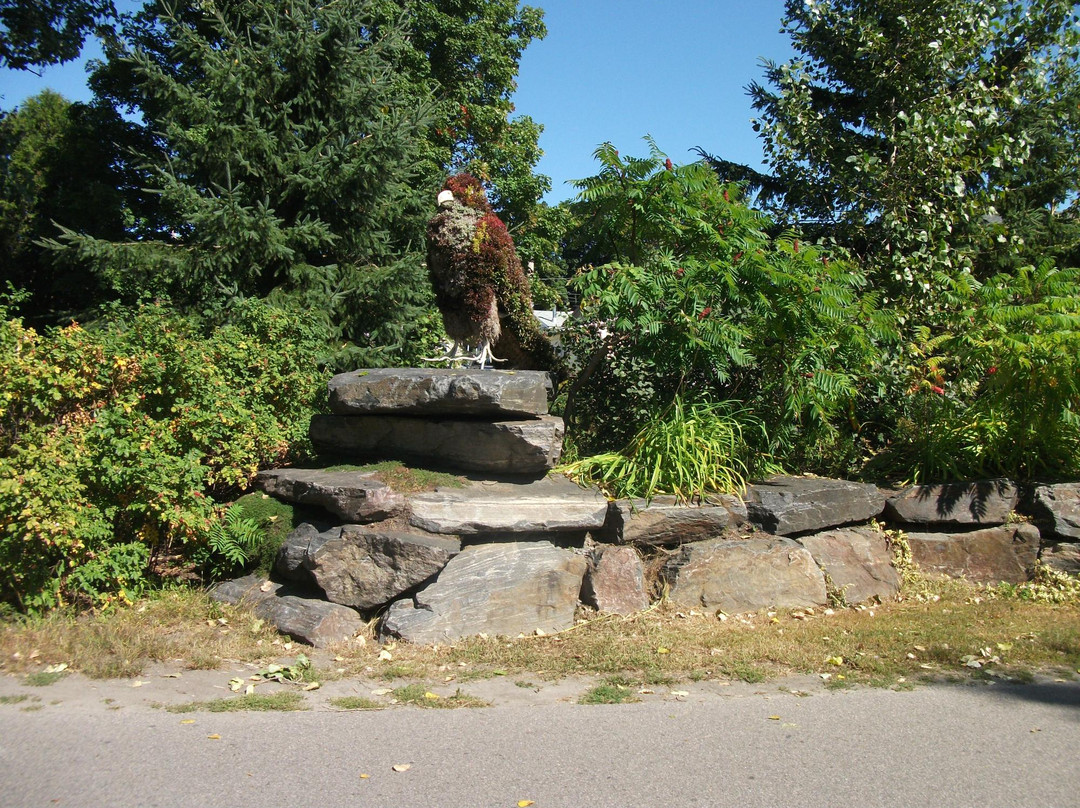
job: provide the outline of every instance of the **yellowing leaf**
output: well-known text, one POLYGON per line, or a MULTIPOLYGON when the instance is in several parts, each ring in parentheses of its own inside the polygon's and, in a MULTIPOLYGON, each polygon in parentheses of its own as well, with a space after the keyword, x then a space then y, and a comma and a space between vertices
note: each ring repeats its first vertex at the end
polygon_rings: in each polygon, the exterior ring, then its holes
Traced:
POLYGON ((370 774, 364 773, 363 773, 359 775, 360 779, 370 779, 370 774))
POLYGON ((392 770, 396 772, 403 772, 407 771, 411 768, 411 764, 406 763, 404 764, 397 764, 392 766, 392 770))
POLYGON ((843 665, 844 661, 843 656, 834 656, 826 659, 826 663, 837 666, 843 665))
POLYGON ((393 659, 392 653, 384 649, 380 651, 378 658, 383 661, 389 661, 393 659))
POLYGON ((781 716, 777 715, 770 715, 769 717, 768 715, 768 720, 772 720, 777 721, 781 720, 781 716))
POLYGON ((197 722, 193 719, 185 719, 180 721, 181 726, 182 725, 188 725, 196 723, 197 722))
POLYGON ((251 695, 255 693, 255 684, 248 684, 245 690, 245 695, 251 695))
POLYGON ((670 649, 669 649, 665 647, 658 647, 657 649, 657 653, 660 654, 666 654, 670 653, 670 649))
POLYGON ((221 736, 217 733, 214 733, 209 735, 208 734, 207 738, 213 740, 220 740, 221 736))
POLYGON ((437 694, 430 692, 424 692, 424 698, 428 700, 437 700, 440 698, 437 694))
POLYGON ((234 677, 229 680, 229 689, 233 692, 238 692, 244 685, 244 681, 238 677, 234 677))
POLYGON ((320 682, 315 681, 307 684, 303 689, 305 691, 313 691, 318 689, 322 686, 320 682))
POLYGON ((518 808, 527 808, 535 804, 533 800, 519 800, 517 803, 518 808))

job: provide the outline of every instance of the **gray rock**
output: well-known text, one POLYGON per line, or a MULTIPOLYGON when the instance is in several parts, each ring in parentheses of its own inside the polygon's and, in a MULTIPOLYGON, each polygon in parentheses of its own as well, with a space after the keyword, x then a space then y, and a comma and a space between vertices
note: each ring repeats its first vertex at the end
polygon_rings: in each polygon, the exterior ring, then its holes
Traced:
POLYGON ((818 606, 826 602, 825 578, 808 551, 791 539, 765 535, 742 540, 713 540, 686 544, 665 564, 662 573, 669 586, 668 598, 674 604, 690 607, 722 610, 729 613, 752 611, 768 607, 791 608, 818 606))
POLYGON ((938 485, 918 485, 909 487, 886 499, 885 519, 906 524, 937 525, 979 525, 988 526, 1004 524, 1015 507, 1018 499, 1018 490, 1014 483, 1005 479, 938 485))
POLYGON ((847 602, 854 604, 874 598, 884 601, 895 597, 899 589, 899 577, 894 567, 884 534, 870 527, 842 528, 802 537, 796 541, 810 551, 814 560, 824 571, 836 589, 842 591, 847 602))
POLYGON ((311 419, 310 438, 320 451, 331 454, 411 461, 416 460, 435 463, 463 470, 499 474, 522 474, 543 473, 554 467, 560 457, 565 430, 561 417, 543 416, 532 420, 487 422, 475 420, 440 420, 379 415, 365 416, 317 415, 311 419))
POLYGON ((1032 493, 1029 509, 1046 532, 1065 539, 1080 540, 1080 483, 1065 483, 1061 484, 1037 486, 1032 493))
POLYGON ((209 592, 214 600, 235 604, 241 603, 251 606, 254 615, 273 624, 278 631, 298 641, 321 647, 350 639, 363 627, 363 621, 355 610, 317 598, 296 594, 295 590, 255 573, 242 578, 221 583, 209 592))
POLYGON ((283 584, 271 581, 265 576, 257 573, 253 573, 242 577, 227 581, 220 582, 210 589, 208 594, 214 600, 235 605, 242 602, 253 604, 265 599, 276 595, 282 588, 283 584))
POLYGON ((363 369, 334 376, 328 384, 330 407, 334 413, 345 415, 378 414, 456 416, 484 416, 498 421, 509 417, 542 415, 548 413, 548 398, 553 386, 549 374, 537 371, 518 371, 430 368, 407 368, 403 369, 363 369))
POLYGON ((963 532, 941 533, 906 533, 915 563, 925 572, 966 578, 979 583, 1011 582, 1018 583, 1028 580, 1039 551, 1040 537, 1038 529, 1032 524, 1019 523, 963 532))
POLYGON ((275 564, 275 570, 283 577, 291 581, 314 584, 314 580, 305 563, 309 552, 316 552, 318 547, 322 544, 339 538, 343 526, 332 526, 300 523, 286 538, 279 549, 275 564))
POLYGON ((650 603, 645 583, 644 568, 641 558, 633 547, 602 545, 592 551, 581 592, 581 600, 601 612, 628 615, 647 609, 650 603))
POLYGON ((410 599, 403 599, 392 604, 382 626, 382 634, 421 644, 444 643, 461 637, 479 634, 516 636, 520 633, 533 633, 536 629, 551 632, 571 627, 586 566, 585 557, 566 550, 558 549, 548 542, 513 542, 468 546, 449 562, 435 582, 410 599))
POLYGON ((867 521, 881 515, 886 497, 873 485, 825 478, 779 476, 748 487, 745 497, 749 521, 769 533, 786 536, 819 531, 838 526, 867 521))
POLYGON ((533 534, 549 532, 583 531, 603 527, 607 514, 607 500, 596 490, 582 488, 562 475, 550 475, 539 480, 524 482, 505 482, 490 481, 474 482, 463 488, 441 490, 408 495, 409 524, 429 532, 462 535, 487 534, 533 534))
POLYGON ((274 624, 278 631, 302 642, 318 647, 324 647, 351 639, 363 627, 364 622, 356 611, 350 608, 322 600, 306 598, 293 595, 279 595, 259 601, 252 610, 257 616, 274 624))
POLYGON ((1039 556, 1041 562, 1054 570, 1076 576, 1080 576, 1080 543, 1068 542, 1070 543, 1059 543, 1043 547, 1039 556))
POLYGON ((384 520, 403 513, 405 505, 404 497, 379 480, 370 472, 285 468, 261 472, 255 477, 254 486, 279 499, 298 504, 321 507, 346 522, 361 523, 384 520))
POLYGON ((643 500, 623 500, 612 503, 604 533, 619 543, 654 547, 669 546, 721 537, 725 530, 747 525, 747 508, 739 497, 718 494, 701 505, 678 505, 673 497, 658 497, 647 503, 643 500))
POLYGON ((354 525, 344 525, 336 538, 310 544, 303 565, 331 602, 366 610, 384 605, 435 576, 460 549, 460 542, 455 539, 399 532, 375 531, 354 525))

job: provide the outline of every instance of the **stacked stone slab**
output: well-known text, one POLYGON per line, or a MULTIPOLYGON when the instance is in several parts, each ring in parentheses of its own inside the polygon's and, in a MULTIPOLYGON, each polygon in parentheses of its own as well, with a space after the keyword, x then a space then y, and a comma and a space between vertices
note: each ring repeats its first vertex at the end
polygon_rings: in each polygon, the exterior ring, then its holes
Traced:
POLYGON ((462 474, 463 484, 417 493, 397 492, 371 472, 318 469, 279 469, 261 473, 255 482, 263 491, 318 514, 295 528, 280 551, 274 581, 249 577, 220 586, 215 596, 231 601, 246 600, 282 631, 319 646, 347 638, 362 626, 362 616, 382 614, 381 635, 423 643, 443 643, 474 634, 548 633, 570 627, 579 601, 602 612, 628 614, 644 609, 661 592, 675 605, 728 612, 820 606, 833 598, 851 603, 894 598, 900 585, 883 525, 904 529, 916 562, 927 572, 962 576, 979 582, 1025 581, 1038 558, 1065 571, 1080 571, 1080 484, 1036 487, 1025 494, 1007 480, 883 490, 871 484, 814 477, 777 476, 750 486, 743 497, 717 496, 689 505, 670 498, 613 502, 550 471, 560 458, 563 423, 548 414, 549 376, 540 372, 398 369, 360 370, 336 376, 329 384, 330 415, 314 417, 309 434, 322 453, 339 461, 397 460, 462 474))
MULTIPOLYGON (((309 434, 323 455, 338 461, 398 460, 465 475, 461 485, 417 493, 396 492, 371 472, 318 469, 277 469, 259 474, 255 485, 268 494, 315 511, 320 517, 298 525, 282 546, 275 571, 276 582, 241 580, 220 587, 216 596, 229 600, 246 599, 284 631, 290 630, 274 617, 279 611, 296 629, 299 593, 318 593, 310 602, 312 624, 325 612, 340 617, 343 609, 357 617, 386 610, 382 634, 419 642, 447 641, 470 634, 551 631, 571 626, 587 564, 583 548, 587 532, 600 530, 607 519, 608 503, 597 491, 583 489, 561 476, 546 476, 561 456, 563 421, 548 414, 549 376, 539 372, 436 369, 371 369, 336 375, 329 384, 330 415, 314 417, 309 434)), ((325 645, 337 626, 344 640, 359 624, 323 620, 327 630, 292 632, 299 638, 325 645)))

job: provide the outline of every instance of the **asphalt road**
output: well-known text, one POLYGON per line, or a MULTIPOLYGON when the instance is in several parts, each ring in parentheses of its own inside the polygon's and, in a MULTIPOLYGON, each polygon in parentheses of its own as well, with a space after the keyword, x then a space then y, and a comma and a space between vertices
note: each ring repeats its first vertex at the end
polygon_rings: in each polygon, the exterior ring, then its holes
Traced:
POLYGON ((0 707, 0 804, 7 806, 180 806, 184 808, 265 806, 510 807, 531 799, 535 808, 598 806, 730 806, 741 808, 760 806, 1080 806, 1080 682, 1022 686, 924 686, 908 692, 860 689, 798 697, 774 689, 724 698, 709 696, 626 705, 526 704, 457 710, 393 709, 373 712, 237 713, 176 714, 146 707, 118 710, 87 704, 32 711, 0 707))

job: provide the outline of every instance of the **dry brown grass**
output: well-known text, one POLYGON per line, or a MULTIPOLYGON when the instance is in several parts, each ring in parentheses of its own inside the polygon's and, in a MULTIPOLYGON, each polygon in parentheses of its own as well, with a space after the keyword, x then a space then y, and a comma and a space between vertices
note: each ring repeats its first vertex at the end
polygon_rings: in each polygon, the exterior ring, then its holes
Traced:
MULTIPOLYGON (((317 663, 352 677, 458 682, 497 675, 521 675, 548 680, 579 674, 617 675, 630 682, 648 684, 707 679, 739 679, 753 682, 788 674, 826 674, 830 685, 861 683, 892 686, 929 678, 1004 676, 1025 679, 1039 672, 1071 677, 1080 671, 1080 604, 1054 605, 988 597, 986 591, 960 582, 942 582, 922 586, 922 598, 867 608, 768 613, 727 617, 664 606, 629 618, 588 615, 574 628, 554 635, 513 638, 472 638, 435 649, 401 643, 379 646, 370 635, 331 650, 328 655, 311 654, 317 663)), ((266 662, 284 654, 280 638, 247 611, 214 603, 201 593, 176 591, 100 615, 59 615, 0 626, 0 670, 30 673, 43 665, 67 662, 71 669, 96 677, 136 676, 152 661, 174 661, 189 668, 213 668, 227 661, 266 662)))
POLYGON ((258 661, 281 654, 281 647, 272 645, 279 635, 244 609, 217 603, 198 591, 178 589, 161 593, 129 607, 118 607, 99 614, 75 615, 57 612, 44 617, 0 624, 0 670, 15 672, 33 672, 43 664, 67 663, 69 668, 95 678, 138 676, 151 662, 181 661, 182 666, 193 669, 217 668, 225 660, 258 661))

